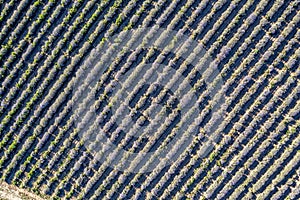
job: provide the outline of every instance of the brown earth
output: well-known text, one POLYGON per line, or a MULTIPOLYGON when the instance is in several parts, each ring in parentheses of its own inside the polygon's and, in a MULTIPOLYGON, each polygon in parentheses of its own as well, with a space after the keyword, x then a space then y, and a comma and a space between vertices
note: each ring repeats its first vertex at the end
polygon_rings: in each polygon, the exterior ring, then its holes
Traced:
POLYGON ((27 191, 28 190, 21 189, 15 186, 11 185, 8 184, 4 182, 0 182, 0 200, 44 200, 44 199, 32 193, 27 191))

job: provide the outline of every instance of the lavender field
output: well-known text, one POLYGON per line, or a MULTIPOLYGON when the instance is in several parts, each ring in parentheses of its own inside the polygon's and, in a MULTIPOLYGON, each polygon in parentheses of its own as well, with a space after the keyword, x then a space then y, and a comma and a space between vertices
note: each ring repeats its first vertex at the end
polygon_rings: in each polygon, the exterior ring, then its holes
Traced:
POLYGON ((98 0, 0 0, 0 181, 16 186, 46 199, 82 199, 86 200, 111 199, 186 199, 190 200, 233 199, 300 199, 300 0, 98 0))

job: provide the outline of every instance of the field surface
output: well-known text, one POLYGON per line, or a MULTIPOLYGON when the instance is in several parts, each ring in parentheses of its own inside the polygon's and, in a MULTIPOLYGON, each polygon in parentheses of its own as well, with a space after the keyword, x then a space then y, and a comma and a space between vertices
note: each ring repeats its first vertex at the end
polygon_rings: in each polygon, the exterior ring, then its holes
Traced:
POLYGON ((20 189, 0 190, 0 199, 7 194, 7 198, 19 199, 25 190, 47 199, 84 199, 88 200, 107 199, 204 199, 300 199, 300 5, 300 0, 79 0, 0 0, 0 179, 11 187, 20 189))

